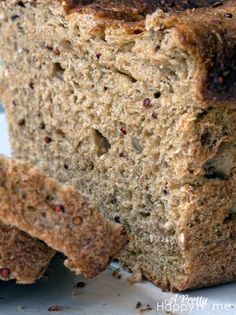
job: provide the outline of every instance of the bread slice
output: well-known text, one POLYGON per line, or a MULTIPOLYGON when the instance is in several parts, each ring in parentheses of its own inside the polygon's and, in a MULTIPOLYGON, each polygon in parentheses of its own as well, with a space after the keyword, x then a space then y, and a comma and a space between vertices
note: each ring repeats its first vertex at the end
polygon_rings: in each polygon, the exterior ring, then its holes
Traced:
POLYGON ((110 260, 122 247, 127 242, 127 238, 124 228, 119 224, 113 224, 95 209, 88 208, 83 198, 72 187, 66 186, 61 186, 54 180, 49 178, 37 169, 28 164, 22 163, 15 160, 9 160, 1 155, 0 160, 0 216, 4 223, 13 225, 44 241, 52 248, 65 254, 68 258, 65 264, 77 273, 82 273, 88 277, 93 277, 105 269, 110 260))
POLYGON ((6 225, 1 222, 0 223, 0 279, 5 281, 14 279, 20 284, 29 284, 33 283, 41 277, 47 268, 50 261, 56 252, 49 248, 42 242, 29 236, 25 233, 21 231, 16 228, 6 225))
POLYGON ((128 245, 119 256, 123 264, 132 270, 137 271, 164 289, 181 290, 234 280, 236 276, 236 232, 235 209, 236 129, 235 125, 236 85, 236 12, 235 1, 106 1, 38 1, 0 1, 1 18, 0 27, 0 56, 4 61, 1 82, 1 96, 7 112, 14 155, 35 165, 61 182, 71 184, 83 193, 92 205, 97 208, 108 217, 125 225, 131 239, 128 245))

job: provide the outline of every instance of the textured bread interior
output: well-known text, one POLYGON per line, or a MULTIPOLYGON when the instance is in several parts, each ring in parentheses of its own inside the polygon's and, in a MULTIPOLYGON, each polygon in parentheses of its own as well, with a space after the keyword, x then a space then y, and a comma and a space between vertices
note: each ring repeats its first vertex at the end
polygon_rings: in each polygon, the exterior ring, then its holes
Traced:
MULTIPOLYGON (((126 25, 105 23, 102 17, 97 18, 89 12, 83 14, 73 13, 65 17, 65 11, 57 1, 37 1, 32 4, 19 2, 13 5, 1 0, 0 27, 1 31, 0 54, 4 61, 0 89, 9 120, 12 146, 16 157, 38 165, 42 169, 62 182, 72 184, 87 197, 90 203, 116 222, 120 222, 126 226, 131 238, 127 248, 121 252, 119 257, 124 264, 133 271, 142 272, 144 276, 165 288, 181 290, 235 279, 236 273, 235 246, 235 225, 234 216, 236 200, 235 196, 236 136, 236 117, 235 102, 226 103, 203 102, 196 94, 200 74, 199 63, 188 50, 180 45, 180 31, 175 26, 163 27, 157 26, 156 21, 164 16, 160 10, 146 18, 146 25, 139 23, 126 25)), ((191 20, 187 26, 191 28, 191 20)))
MULTIPOLYGON (((43 275, 55 253, 55 251, 49 248, 46 244, 39 240, 31 237, 24 232, 12 226, 7 225, 0 221, 0 279, 4 281, 15 280, 19 284, 31 284, 36 282, 43 275)), ((1 188, 0 188, 1 201, 0 204, 3 206, 6 196, 1 188)), ((3 177, 0 178, 0 187, 4 181, 3 177)))
POLYGON ((54 251, 50 249, 42 242, 38 240, 31 238, 30 236, 14 227, 8 226, 0 222, 0 279, 4 281, 14 279, 21 284, 29 284, 33 283, 42 276, 44 272, 47 268, 50 261, 54 255, 54 251))
POLYGON ((44 241, 53 248, 65 254, 68 258, 66 265, 77 273, 82 273, 88 277, 92 277, 104 270, 112 257, 125 245, 127 238, 124 228, 119 224, 113 224, 100 213, 94 209, 87 207, 84 199, 77 193, 73 187, 59 185, 55 180, 48 177, 36 168, 28 164, 13 160, 9 160, 0 155, 0 216, 4 223, 13 225, 44 241))

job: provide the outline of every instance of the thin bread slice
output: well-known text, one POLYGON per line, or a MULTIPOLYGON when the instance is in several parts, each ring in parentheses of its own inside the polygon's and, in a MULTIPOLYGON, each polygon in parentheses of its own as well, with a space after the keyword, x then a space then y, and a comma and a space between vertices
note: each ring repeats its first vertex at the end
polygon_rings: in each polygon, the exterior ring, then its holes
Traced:
POLYGON ((50 261, 55 253, 52 249, 48 248, 44 243, 36 239, 32 238, 25 233, 17 229, 17 228, 5 225, 1 222, 0 223, 0 279, 5 281, 14 279, 20 284, 29 284, 33 283, 42 276, 44 272, 47 268, 50 261))
POLYGON ((53 179, 49 178, 35 167, 15 160, 10 160, 2 156, 0 158, 0 218, 7 224, 11 224, 44 241, 51 247, 65 254, 68 258, 65 264, 77 273, 82 273, 87 277, 93 277, 105 269, 110 260, 123 246, 127 242, 127 237, 124 229, 121 225, 112 223, 96 210, 88 207, 83 197, 71 186, 62 186, 53 179))

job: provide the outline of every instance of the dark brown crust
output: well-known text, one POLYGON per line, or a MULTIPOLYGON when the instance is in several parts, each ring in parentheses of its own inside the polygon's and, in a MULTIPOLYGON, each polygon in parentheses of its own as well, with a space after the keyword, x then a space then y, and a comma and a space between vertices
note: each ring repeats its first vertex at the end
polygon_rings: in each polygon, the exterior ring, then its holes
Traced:
POLYGON ((196 75, 194 79, 194 89, 198 98, 202 101, 231 102, 236 99, 236 0, 224 1, 176 1, 176 3, 172 1, 172 5, 167 1, 113 1, 99 0, 97 1, 90 1, 90 5, 82 5, 80 1, 70 1, 70 8, 69 13, 78 12, 84 14, 91 13, 98 18, 101 28, 101 18, 104 22, 104 27, 125 27, 127 31, 131 31, 136 28, 144 27, 144 16, 158 8, 164 9, 170 13, 164 17, 157 20, 156 23, 160 25, 161 29, 168 28, 176 28, 179 35, 179 44, 191 54, 196 61, 197 68, 196 75), (199 9, 189 10, 185 8, 192 9, 196 7, 199 9))
POLYGON ((203 100, 230 101, 235 100, 236 96, 236 8, 236 2, 235 0, 217 8, 201 9, 179 14, 159 21, 167 27, 176 27, 179 33, 179 41, 182 46, 189 51, 196 61, 198 68, 197 79, 195 77, 196 89, 203 100))
POLYGON ((97 10, 101 9, 116 12, 125 13, 133 11, 136 11, 139 15, 144 17, 148 14, 153 13, 157 9, 161 9, 166 12, 180 11, 184 11, 188 9, 194 9, 204 7, 217 6, 222 4, 227 1, 209 0, 111 0, 113 1, 107 0, 66 0, 68 10, 69 9, 77 9, 83 6, 89 5, 91 7, 97 8, 97 10))
POLYGON ((93 277, 105 269, 107 265, 116 253, 124 246, 128 239, 124 229, 120 224, 114 224, 107 219, 95 209, 88 208, 84 200, 79 193, 77 193, 73 187, 66 186, 62 186, 54 180, 49 178, 39 170, 27 164, 14 160, 8 160, 1 156, 0 161, 0 217, 5 224, 11 224, 19 228, 33 236, 42 240, 51 247, 65 254, 68 258, 66 265, 71 269, 78 273, 82 273, 88 277, 93 277))

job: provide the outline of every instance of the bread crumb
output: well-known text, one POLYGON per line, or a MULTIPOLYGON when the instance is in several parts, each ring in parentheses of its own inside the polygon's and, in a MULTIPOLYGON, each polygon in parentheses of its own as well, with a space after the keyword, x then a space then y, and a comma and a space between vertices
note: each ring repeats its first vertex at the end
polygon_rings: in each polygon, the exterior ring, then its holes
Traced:
POLYGON ((141 307, 142 305, 143 304, 139 301, 137 301, 136 305, 136 309, 141 307))
POLYGON ((84 288, 85 286, 85 282, 81 281, 77 283, 76 283, 75 287, 78 288, 84 288))
POLYGON ((81 296, 82 294, 80 290, 80 292, 76 291, 72 291, 72 296, 77 297, 77 296, 81 296))
POLYGON ((62 309, 63 308, 57 305, 53 305, 49 307, 48 310, 50 312, 57 311, 61 311, 62 309))
POLYGON ((142 278, 142 273, 140 269, 136 270, 134 268, 133 273, 129 278, 128 276, 128 281, 131 285, 132 284, 136 283, 141 282, 142 278))
POLYGON ((148 304, 147 303, 146 307, 144 307, 138 310, 138 315, 142 315, 145 311, 146 312, 153 310, 153 308, 148 304))
POLYGON ((120 268, 115 269, 112 273, 112 276, 118 279, 121 279, 122 275, 120 273, 120 268))

